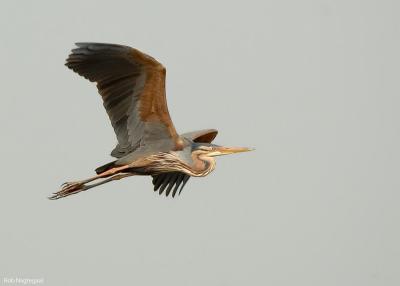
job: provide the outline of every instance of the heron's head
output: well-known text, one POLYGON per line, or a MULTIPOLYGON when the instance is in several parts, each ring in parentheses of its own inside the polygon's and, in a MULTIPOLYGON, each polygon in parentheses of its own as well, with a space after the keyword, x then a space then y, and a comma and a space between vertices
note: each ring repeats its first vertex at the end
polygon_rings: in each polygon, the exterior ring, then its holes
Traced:
POLYGON ((255 149, 244 147, 228 147, 207 143, 194 143, 193 147, 192 148, 192 153, 196 152, 198 155, 202 155, 208 157, 212 157, 231 154, 243 152, 247 152, 255 149))

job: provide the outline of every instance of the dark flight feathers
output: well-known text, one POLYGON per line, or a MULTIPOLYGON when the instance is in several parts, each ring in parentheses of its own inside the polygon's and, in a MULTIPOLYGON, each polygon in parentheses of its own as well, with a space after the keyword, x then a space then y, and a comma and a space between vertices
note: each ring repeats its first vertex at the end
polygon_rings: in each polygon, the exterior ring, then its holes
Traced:
POLYGON ((163 173, 156 175, 152 175, 153 179, 152 182, 154 186, 154 191, 159 191, 160 196, 165 190, 166 197, 167 195, 168 197, 172 190, 172 197, 174 197, 180 185, 181 187, 178 194, 180 194, 188 180, 189 180, 190 176, 181 172, 169 172, 167 173, 163 173))

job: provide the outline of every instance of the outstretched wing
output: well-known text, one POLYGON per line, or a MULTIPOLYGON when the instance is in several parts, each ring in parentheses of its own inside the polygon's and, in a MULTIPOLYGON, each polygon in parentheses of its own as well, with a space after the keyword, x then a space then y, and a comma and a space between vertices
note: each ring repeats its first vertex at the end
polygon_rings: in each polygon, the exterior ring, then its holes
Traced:
POLYGON ((194 142, 201 143, 210 143, 214 140, 218 133, 219 132, 215 129, 203 129, 205 130, 201 130, 185 133, 180 136, 191 140, 194 142))
POLYGON ((92 82, 96 82, 98 91, 102 97, 104 106, 108 114, 117 137, 118 143, 110 155, 120 158, 136 149, 140 146, 162 141, 170 149, 180 149, 182 144, 173 124, 168 111, 165 92, 165 83, 166 71, 164 67, 153 58, 131 47, 111 44, 91 43, 77 43, 77 48, 73 49, 66 61, 66 66, 92 82))
POLYGON ((156 175, 152 175, 153 179, 154 191, 159 191, 160 196, 161 195, 165 189, 165 193, 167 197, 168 196, 172 190, 172 191, 172 197, 174 197, 180 185, 181 185, 181 187, 179 191, 179 195, 187 182, 189 180, 190 176, 184 173, 180 172, 166 172, 168 173, 163 173, 156 175), (173 191, 172 189, 172 188, 174 187, 173 191))

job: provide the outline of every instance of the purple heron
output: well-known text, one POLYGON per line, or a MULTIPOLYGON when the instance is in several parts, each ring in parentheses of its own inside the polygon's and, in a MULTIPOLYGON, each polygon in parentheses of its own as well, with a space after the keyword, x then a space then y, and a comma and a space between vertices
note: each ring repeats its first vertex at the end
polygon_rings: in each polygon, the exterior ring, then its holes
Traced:
POLYGON ((179 194, 191 176, 200 177, 207 175, 215 169, 215 156, 250 151, 250 148, 232 148, 220 146, 211 143, 219 132, 214 129, 201 130, 178 135, 169 114, 167 107, 165 85, 166 70, 163 65, 151 57, 131 47, 113 44, 93 43, 78 43, 65 62, 67 67, 90 81, 97 83, 97 88, 116 135, 118 143, 110 154, 117 159, 100 167, 95 170, 97 175, 85 180, 64 183, 59 191, 53 194, 49 199, 58 199, 87 190, 105 183, 131 176, 140 175, 150 175, 153 179, 154 191, 158 191, 160 195, 165 191, 166 197, 172 192, 173 198, 179 189, 179 194))

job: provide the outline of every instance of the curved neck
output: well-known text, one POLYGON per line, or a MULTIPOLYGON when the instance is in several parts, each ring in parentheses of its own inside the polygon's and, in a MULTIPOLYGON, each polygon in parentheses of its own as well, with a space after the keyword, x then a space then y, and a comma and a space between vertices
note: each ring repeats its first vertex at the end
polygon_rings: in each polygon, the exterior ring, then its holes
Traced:
POLYGON ((195 167, 193 171, 196 171, 191 175, 194 176, 205 176, 207 175, 215 169, 216 163, 215 159, 213 157, 209 157, 203 154, 198 155, 200 156, 194 156, 193 160, 195 164, 194 165, 195 167))
POLYGON ((191 176, 200 177, 205 176, 212 172, 215 168, 216 163, 214 157, 208 157, 203 154, 195 153, 197 152, 192 153, 192 162, 184 162, 177 156, 175 152, 167 152, 169 153, 159 152, 161 153, 154 154, 146 158, 148 164, 146 167, 149 171, 156 172, 177 171, 185 173, 191 176))

